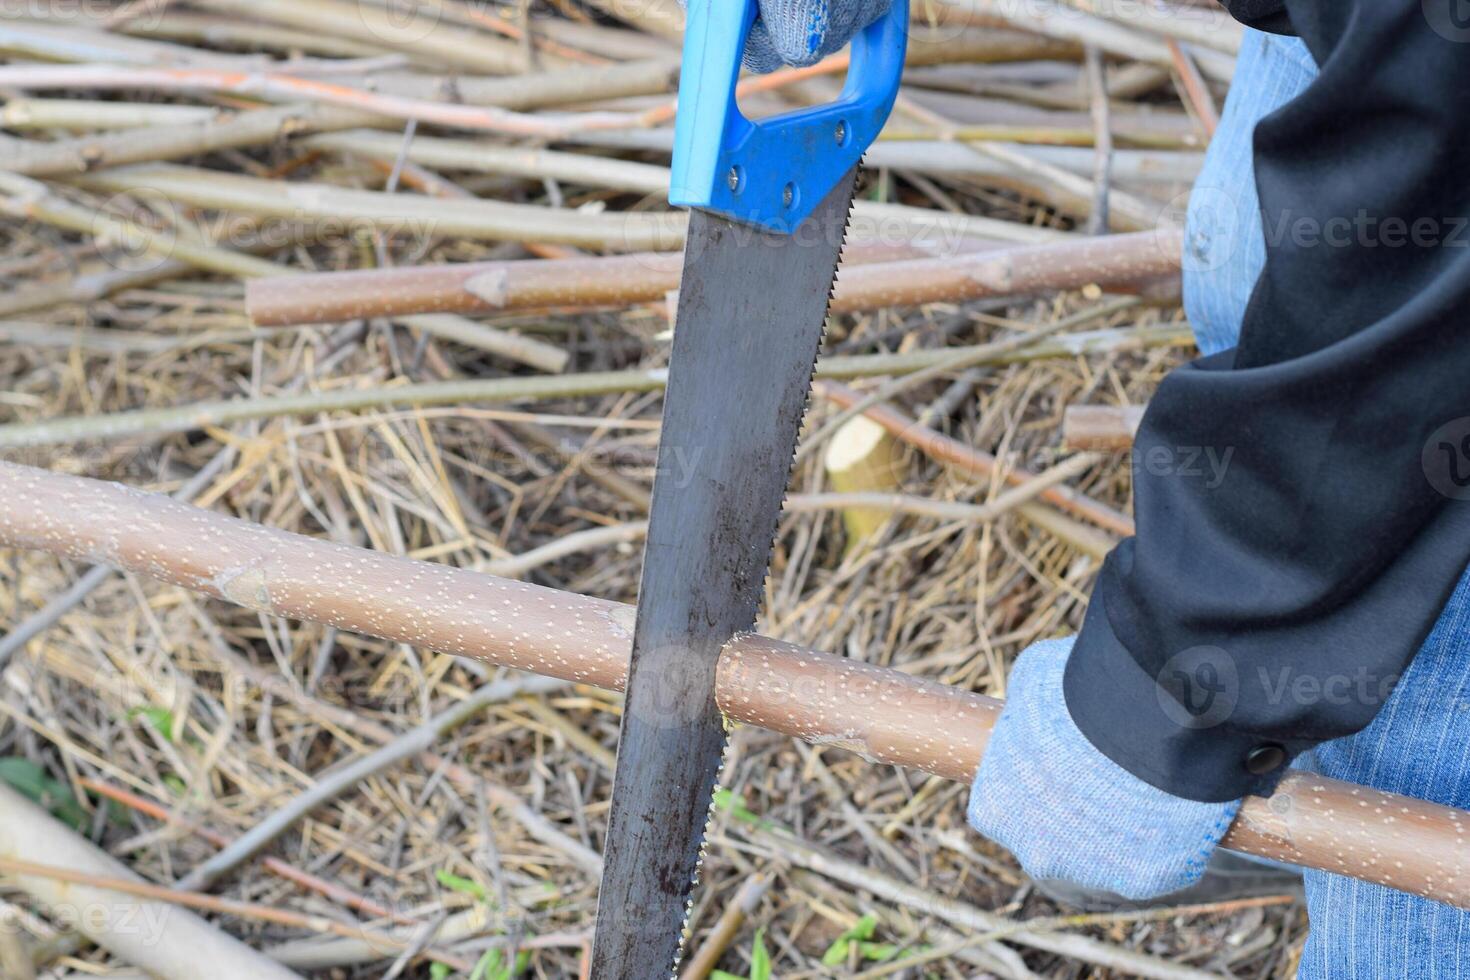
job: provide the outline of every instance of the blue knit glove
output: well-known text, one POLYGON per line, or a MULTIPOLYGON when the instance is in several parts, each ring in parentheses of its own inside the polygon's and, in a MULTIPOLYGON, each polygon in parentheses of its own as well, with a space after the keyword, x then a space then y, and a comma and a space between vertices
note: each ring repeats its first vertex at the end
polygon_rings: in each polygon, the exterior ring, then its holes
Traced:
MULTIPOLYGON (((760 73, 772 72, 783 65, 805 66, 814 64, 845 46, 856 33, 876 20, 888 10, 891 0, 759 0, 759 13, 750 33, 743 59, 746 69, 760 73)), ((682 6, 687 6, 688 0, 680 0, 682 6)))
POLYGON ((1009 849, 1033 878, 1062 880, 1140 900, 1179 890, 1198 881, 1211 854, 1235 816, 1240 802, 1202 803, 1175 797, 1139 779, 1098 751, 1072 721, 1064 701, 1062 679, 1074 638, 1039 642, 1023 653, 1011 672, 1006 705, 990 739, 971 793, 967 818, 977 831, 1009 849))

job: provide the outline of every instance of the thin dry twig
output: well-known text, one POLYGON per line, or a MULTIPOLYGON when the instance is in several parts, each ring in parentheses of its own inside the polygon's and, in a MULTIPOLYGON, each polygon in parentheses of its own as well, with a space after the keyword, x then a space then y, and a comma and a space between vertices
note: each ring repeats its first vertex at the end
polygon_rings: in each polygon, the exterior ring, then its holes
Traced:
MULTIPOLYGON (((76 443, 85 440, 114 440, 134 435, 180 432, 262 418, 384 407, 524 403, 540 400, 662 390, 668 375, 663 368, 626 371, 587 372, 550 377, 507 377, 317 391, 195 404, 0 426, 0 449, 76 443)), ((1077 334, 1062 342, 1033 344, 1024 349, 994 354, 992 363, 1003 364, 1033 358, 1068 356, 1124 347, 1193 343, 1186 329, 1170 328, 1154 331, 1110 332, 1093 336, 1077 334)), ((949 361, 962 353, 954 349, 886 355, 833 356, 818 363, 818 378, 842 379, 921 370, 938 360, 949 361)))
POLYGON ((487 706, 524 694, 546 693, 565 687, 565 682, 545 677, 525 677, 484 685, 469 697, 426 722, 396 737, 379 749, 321 775, 311 787, 271 813, 204 863, 197 866, 176 882, 175 888, 181 891, 204 891, 222 876, 249 860, 311 811, 357 786, 360 782, 385 769, 427 751, 450 732, 472 718, 487 706))

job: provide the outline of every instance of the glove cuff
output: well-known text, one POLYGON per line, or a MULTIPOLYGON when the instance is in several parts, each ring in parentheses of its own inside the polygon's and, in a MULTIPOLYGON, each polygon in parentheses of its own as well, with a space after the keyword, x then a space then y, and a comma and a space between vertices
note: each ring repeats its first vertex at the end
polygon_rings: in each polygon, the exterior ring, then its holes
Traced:
POLYGON ((1094 747, 1073 722, 1064 699, 1062 682, 1072 638, 1038 643, 1021 655, 1010 676, 1007 704, 991 736, 969 799, 968 819, 977 831, 1009 849, 1033 878, 1066 880, 1088 888, 1108 890, 1130 899, 1144 899, 1185 888, 1199 880, 1212 853, 1237 813, 1240 800, 1207 804, 1173 796, 1131 775, 1094 747))

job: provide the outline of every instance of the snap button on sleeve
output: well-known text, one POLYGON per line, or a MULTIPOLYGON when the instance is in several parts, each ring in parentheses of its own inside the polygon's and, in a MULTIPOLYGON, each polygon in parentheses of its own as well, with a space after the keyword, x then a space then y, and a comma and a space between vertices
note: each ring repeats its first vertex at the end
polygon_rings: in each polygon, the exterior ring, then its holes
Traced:
POLYGON ((1263 775, 1271 772, 1281 767, 1287 760, 1287 754, 1282 746, 1269 743, 1252 748, 1246 755, 1245 763, 1248 771, 1256 775, 1263 775))

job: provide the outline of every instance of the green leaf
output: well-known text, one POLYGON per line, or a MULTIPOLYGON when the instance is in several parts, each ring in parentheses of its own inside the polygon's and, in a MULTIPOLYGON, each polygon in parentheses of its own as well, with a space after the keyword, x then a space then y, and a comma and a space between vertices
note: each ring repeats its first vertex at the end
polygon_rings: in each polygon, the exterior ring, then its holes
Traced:
POLYGON ((867 942, 862 942, 858 944, 859 955, 866 960, 881 962, 889 961, 907 953, 904 947, 894 944, 867 942))
POLYGON ((89 822, 87 813, 79 803, 69 786, 50 777, 44 768, 32 760, 22 757, 0 757, 0 780, 43 807, 54 816, 78 831, 86 831, 89 822))
POLYGON ((743 798, 727 788, 716 788, 713 797, 713 805, 717 810, 737 815, 745 812, 749 812, 745 805, 743 798))
POLYGON ((529 966, 532 954, 530 950, 519 950, 512 966, 503 964, 503 952, 498 949, 489 949, 478 961, 469 980, 512 980, 523 973, 529 966))
POLYGON ((757 929, 754 938, 752 947, 750 980, 772 980, 772 966, 770 956, 765 944, 765 929, 762 927, 757 929))
POLYGON ((751 971, 748 977, 737 976, 722 970, 713 970, 709 975, 709 980, 773 980, 771 957, 765 944, 765 929, 762 927, 757 929, 753 940, 751 954, 751 971))
POLYGON ((730 790, 721 788, 716 790, 713 799, 714 806, 719 810, 727 813, 733 818, 743 823, 764 826, 771 826, 757 814, 748 808, 743 797, 734 793, 730 790))
POLYGON ((430 976, 431 980, 448 980, 451 974, 451 969, 448 965, 441 962, 434 962, 430 964, 430 976))
POLYGON ((863 943, 871 939, 877 928, 878 920, 876 915, 870 913, 865 915, 835 940, 823 955, 821 963, 827 966, 840 966, 847 961, 851 946, 855 943, 863 943))
POLYGON ((130 718, 142 717, 169 742, 175 743, 175 716, 168 708, 149 706, 130 710, 128 714, 130 718))
POLYGON ((436 880, 444 887, 454 891, 470 895, 478 901, 487 901, 485 889, 478 883, 470 879, 458 876, 444 869, 440 869, 435 872, 436 880))
POLYGON ((469 980, 490 980, 495 975, 490 972, 498 969, 502 953, 497 949, 490 949, 485 952, 475 966, 469 980))
POLYGON ((32 799, 38 801, 55 783, 42 766, 29 759, 22 757, 7 757, 0 760, 0 778, 18 791, 32 799))

